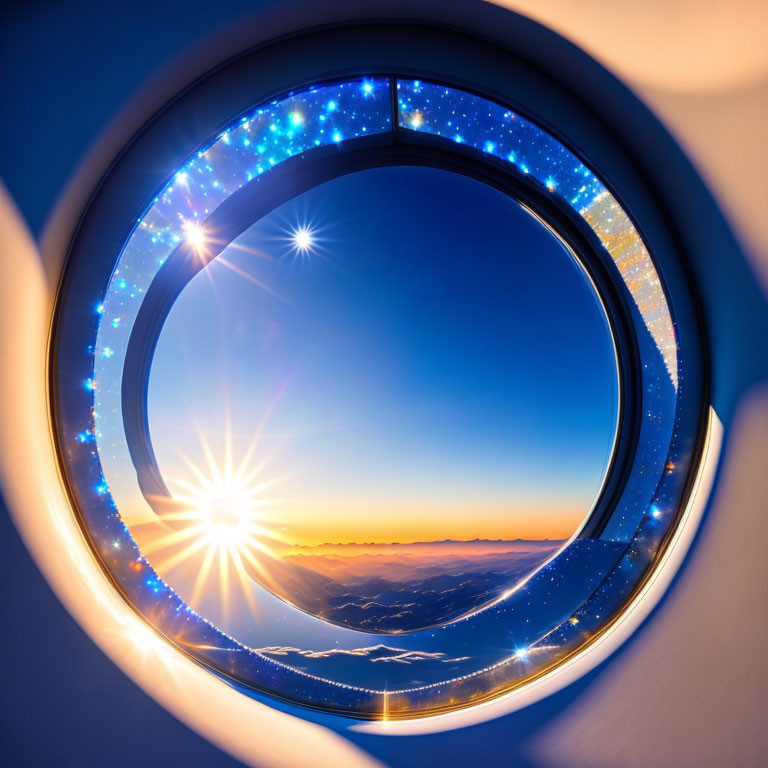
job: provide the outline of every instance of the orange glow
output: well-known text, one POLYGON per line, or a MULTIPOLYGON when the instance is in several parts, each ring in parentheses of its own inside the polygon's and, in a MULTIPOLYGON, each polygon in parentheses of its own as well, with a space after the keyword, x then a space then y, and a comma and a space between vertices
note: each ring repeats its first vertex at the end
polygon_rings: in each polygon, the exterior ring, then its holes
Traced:
POLYGON ((398 500, 373 504, 370 500, 340 503, 336 505, 310 503, 304 508, 286 500, 280 506, 279 519, 283 527, 284 540, 293 545, 310 547, 323 544, 406 543, 444 540, 467 541, 475 539, 502 540, 526 539, 531 540, 550 539, 555 540, 568 539, 578 529, 590 510, 590 504, 563 504, 557 507, 520 506, 512 508, 507 505, 478 505, 456 502, 408 503, 398 500))

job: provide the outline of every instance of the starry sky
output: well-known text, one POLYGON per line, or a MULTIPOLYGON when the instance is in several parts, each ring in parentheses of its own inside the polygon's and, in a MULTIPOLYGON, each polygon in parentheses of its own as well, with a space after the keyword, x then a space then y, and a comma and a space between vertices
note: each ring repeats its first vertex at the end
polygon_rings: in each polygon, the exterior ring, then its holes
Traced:
POLYGON ((187 286, 172 309, 158 344, 150 379, 149 422, 159 466, 169 486, 190 473, 186 460, 203 465, 203 442, 221 456, 229 434, 236 460, 253 447, 252 461, 265 485, 266 514, 290 543, 498 538, 565 538, 581 524, 598 490, 611 449, 617 409, 616 376, 611 340, 604 314, 580 268, 554 236, 509 197, 476 181, 436 169, 395 167, 358 172, 313 189, 258 221, 187 286), (293 234, 299 229, 312 233, 309 250, 298 249, 293 234))

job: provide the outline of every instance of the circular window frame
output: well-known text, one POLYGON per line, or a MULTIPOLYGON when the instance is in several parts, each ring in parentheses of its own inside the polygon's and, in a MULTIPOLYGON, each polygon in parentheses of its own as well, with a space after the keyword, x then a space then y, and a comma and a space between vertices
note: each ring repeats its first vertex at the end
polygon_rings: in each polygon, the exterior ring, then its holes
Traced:
MULTIPOLYGON (((445 82, 509 106, 539 123, 567 146, 578 146, 578 155, 608 186, 624 208, 629 211, 649 250, 670 296, 675 296, 674 314, 681 347, 685 349, 686 381, 701 404, 695 450, 698 465, 703 447, 706 378, 703 349, 695 304, 675 242, 651 189, 616 137, 574 94, 524 60, 476 38, 442 27, 383 22, 374 24, 335 26, 284 39, 244 55, 195 84, 158 115, 118 157, 87 209, 70 251, 56 306, 72 284, 82 286, 82 271, 91 269, 93 253, 116 254, 127 237, 126 222, 132 222, 180 161, 245 110, 279 95, 325 80, 347 79, 356 75, 401 75, 445 82), (247 73, 265 70, 281 73, 281 85, 265 80, 258 96, 251 90, 245 100, 238 86, 250 81, 247 73), (195 125, 194 136, 169 146, 168 136, 182 136, 181 126, 195 125), (301 60, 305 62, 305 77, 300 78, 295 66, 297 45, 303 48, 301 60), (553 125, 568 114, 569 142, 553 125), (575 124, 583 136, 593 136, 587 149, 569 129, 575 124), (411 66, 382 64, 384 53, 402 62, 411 57, 411 66), (340 67, 345 57, 359 60, 353 67, 340 67), (211 115, 227 115, 211 130, 211 115), (317 76, 318 66, 328 73, 325 78, 317 76), (503 83, 515 95, 501 93, 503 83), (459 40, 466 57, 457 55, 459 40), (325 59, 314 56, 320 51, 327 51, 325 59), (531 85, 531 72, 536 72, 535 84, 531 85), (499 70, 507 74, 502 83, 499 70), (433 69, 424 67, 431 60, 433 69)), ((76 351, 68 346, 76 340, 54 336, 51 361, 52 420, 56 424, 56 382, 52 373, 76 351)), ((516 193, 530 198, 521 201, 535 211, 545 207, 526 183, 516 193)), ((575 239, 590 237, 568 217, 575 239)), ((91 305, 83 300, 83 321, 93 322, 91 305)), ((468 173, 473 159, 462 152, 456 152, 468 173)), ((420 147, 411 160, 429 155, 429 147, 420 147)), ((632 369, 631 355, 619 365, 622 371, 632 369)), ((621 408, 619 413, 631 415, 632 409, 621 408)), ((557 213, 549 208, 544 220, 557 213)))

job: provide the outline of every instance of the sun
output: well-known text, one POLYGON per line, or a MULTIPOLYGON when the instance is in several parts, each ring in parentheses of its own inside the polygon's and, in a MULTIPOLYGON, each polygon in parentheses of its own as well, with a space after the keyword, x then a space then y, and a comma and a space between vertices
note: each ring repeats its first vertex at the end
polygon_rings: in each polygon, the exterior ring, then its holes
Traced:
POLYGON ((258 463, 253 461, 254 445, 249 449, 236 465, 233 460, 231 440, 228 435, 223 456, 218 460, 209 445, 201 438, 205 461, 201 466, 182 456, 182 460, 188 471, 184 477, 168 477, 171 498, 156 505, 157 513, 154 536, 142 546, 142 550, 162 578, 177 568, 188 565, 196 569, 188 602, 194 609, 205 594, 216 594, 225 616, 233 597, 241 595, 255 614, 256 608, 252 587, 254 578, 265 571, 265 561, 277 557, 274 550, 284 542, 274 517, 275 499, 267 495, 278 479, 264 474, 268 459, 258 463))
POLYGON ((225 482, 220 486, 202 491, 193 506, 202 537, 210 544, 225 547, 239 547, 240 543, 246 540, 250 533, 249 529, 252 523, 250 512, 250 501, 247 489, 225 482))

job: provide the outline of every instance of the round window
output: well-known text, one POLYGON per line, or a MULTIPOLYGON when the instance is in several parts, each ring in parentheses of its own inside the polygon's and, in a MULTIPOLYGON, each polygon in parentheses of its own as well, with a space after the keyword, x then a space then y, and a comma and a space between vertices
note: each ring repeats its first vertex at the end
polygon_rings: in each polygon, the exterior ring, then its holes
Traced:
POLYGON ((110 210, 107 240, 81 233, 73 245, 57 304, 51 363, 54 422, 62 468, 84 531, 107 574, 131 606, 177 649, 241 688, 356 718, 415 717, 461 708, 507 693, 549 671, 593 642, 622 612, 653 571, 679 518, 698 457, 701 387, 687 387, 686 372, 700 365, 696 347, 685 345, 673 301, 650 244, 610 183, 579 150, 499 92, 444 72, 372 67, 329 79, 307 80, 238 109, 223 109, 217 129, 183 152, 155 127, 155 141, 169 146, 162 182, 142 180, 128 202, 110 210))

